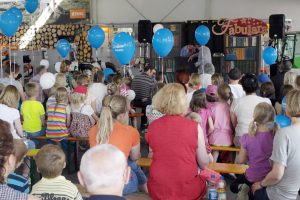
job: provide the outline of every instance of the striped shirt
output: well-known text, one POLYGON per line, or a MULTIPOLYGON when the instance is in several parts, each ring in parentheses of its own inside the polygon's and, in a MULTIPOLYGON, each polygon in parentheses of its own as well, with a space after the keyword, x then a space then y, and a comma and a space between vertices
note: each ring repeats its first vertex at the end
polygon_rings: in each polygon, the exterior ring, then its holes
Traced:
POLYGON ((40 198, 43 200, 54 199, 76 200, 82 200, 82 197, 77 188, 73 183, 68 180, 66 180, 64 176, 59 176, 57 177, 52 179, 42 178, 39 182, 34 185, 32 189, 31 194, 40 198))
POLYGON ((51 139, 59 141, 63 139, 69 135, 69 132, 67 126, 67 106, 68 105, 59 103, 59 104, 53 103, 55 104, 49 104, 47 107, 47 114, 48 118, 47 123, 46 136, 51 139))
POLYGON ((29 183, 28 181, 24 176, 16 174, 17 173, 13 173, 8 175, 7 185, 11 188, 20 192, 25 193, 29 193, 29 183))
POLYGON ((19 192, 9 187, 8 185, 4 184, 0 184, 0 200, 27 200, 28 198, 28 194, 19 192))
POLYGON ((131 88, 136 94, 135 100, 141 100, 146 98, 148 102, 151 102, 152 94, 155 87, 155 83, 153 79, 148 75, 146 73, 142 73, 142 74, 135 76, 133 80, 132 81, 131 88))

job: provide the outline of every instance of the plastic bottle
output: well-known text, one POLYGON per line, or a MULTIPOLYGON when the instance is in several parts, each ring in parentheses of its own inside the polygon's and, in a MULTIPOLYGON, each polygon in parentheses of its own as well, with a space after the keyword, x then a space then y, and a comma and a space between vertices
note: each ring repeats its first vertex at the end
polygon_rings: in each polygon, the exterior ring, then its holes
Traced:
POLYGON ((209 200, 216 200, 218 199, 217 188, 217 183, 215 175, 211 175, 210 179, 208 181, 208 187, 207 194, 208 194, 207 196, 209 200))
POLYGON ((226 194, 226 183, 223 176, 221 176, 218 183, 218 187, 217 192, 218 196, 218 200, 225 200, 227 199, 226 194))

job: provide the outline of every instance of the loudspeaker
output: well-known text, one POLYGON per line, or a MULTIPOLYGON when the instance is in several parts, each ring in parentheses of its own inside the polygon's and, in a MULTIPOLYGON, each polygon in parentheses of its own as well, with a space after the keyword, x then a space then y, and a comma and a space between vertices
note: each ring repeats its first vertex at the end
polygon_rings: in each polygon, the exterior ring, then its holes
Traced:
POLYGON ((285 37, 285 15, 283 14, 273 14, 275 15, 270 15, 269 20, 270 27, 269 28, 269 37, 272 39, 278 38, 276 39, 281 39, 285 37))
POLYGON ((152 24, 150 20, 139 20, 138 25, 138 39, 139 43, 152 43, 152 24))

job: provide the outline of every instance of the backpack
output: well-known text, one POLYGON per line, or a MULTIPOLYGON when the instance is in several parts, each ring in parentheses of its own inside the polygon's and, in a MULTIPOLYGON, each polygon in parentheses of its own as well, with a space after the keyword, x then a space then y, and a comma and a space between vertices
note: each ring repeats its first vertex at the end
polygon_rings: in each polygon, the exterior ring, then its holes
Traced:
POLYGON ((89 131, 92 126, 92 124, 90 120, 89 116, 86 115, 81 113, 82 109, 85 105, 83 105, 80 110, 80 112, 71 112, 71 124, 69 128, 69 131, 73 137, 77 138, 80 137, 88 137, 88 135, 89 131))

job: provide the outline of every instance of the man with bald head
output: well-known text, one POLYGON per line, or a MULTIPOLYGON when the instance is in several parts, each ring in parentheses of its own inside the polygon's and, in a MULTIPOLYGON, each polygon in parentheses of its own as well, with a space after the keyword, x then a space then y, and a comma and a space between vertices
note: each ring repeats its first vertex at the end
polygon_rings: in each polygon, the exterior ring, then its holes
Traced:
POLYGON ((112 145, 108 144, 101 144, 103 145, 98 145, 88 150, 83 156, 81 161, 80 170, 78 173, 78 178, 81 185, 86 188, 90 195, 90 200, 124 200, 122 193, 124 185, 128 183, 130 176, 130 167, 127 166, 127 160, 124 154, 119 149, 112 145))

